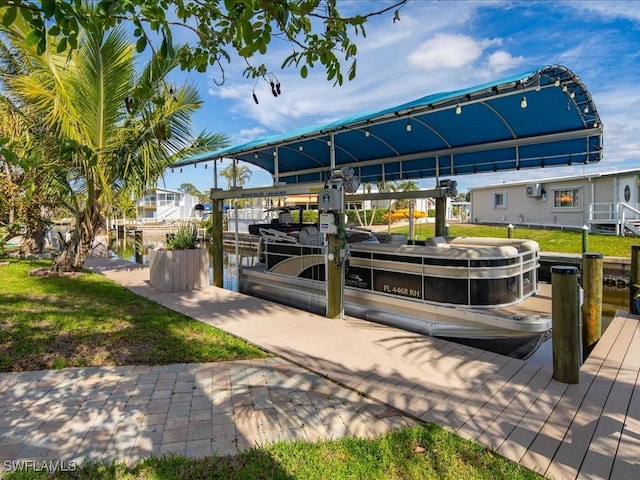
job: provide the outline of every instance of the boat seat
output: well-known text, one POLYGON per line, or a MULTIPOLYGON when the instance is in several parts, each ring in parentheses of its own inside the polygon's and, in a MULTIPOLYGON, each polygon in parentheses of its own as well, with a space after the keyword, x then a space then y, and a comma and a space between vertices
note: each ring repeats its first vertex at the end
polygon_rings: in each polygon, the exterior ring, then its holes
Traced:
POLYGON ((425 240, 425 246, 431 246, 441 248, 450 248, 450 246, 446 238, 442 236, 435 236, 437 237, 432 237, 425 240))
POLYGON ((323 241, 323 237, 317 227, 313 226, 308 226, 301 229, 299 233, 299 244, 303 245, 316 246, 322 246, 324 242, 323 241))
POLYGON ((293 223, 293 218, 290 212, 281 212, 279 215, 278 219, 278 223, 283 224, 289 224, 293 223))

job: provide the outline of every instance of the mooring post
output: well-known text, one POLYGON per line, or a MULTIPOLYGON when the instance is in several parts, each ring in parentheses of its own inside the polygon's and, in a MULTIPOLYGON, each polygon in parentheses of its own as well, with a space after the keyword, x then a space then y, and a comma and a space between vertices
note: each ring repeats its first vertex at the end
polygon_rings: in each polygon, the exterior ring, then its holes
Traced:
POLYGON ((135 262, 138 264, 144 264, 144 255, 143 234, 143 230, 135 230, 134 235, 134 240, 135 262))
POLYGON ((639 285, 640 279, 640 245, 633 245, 631 253, 630 282, 629 289, 630 293, 629 302, 629 312, 632 314, 639 314, 636 303, 636 297, 640 289, 639 285))
POLYGON ((570 384, 579 384, 579 371, 581 360, 579 290, 577 278, 578 274, 577 266, 555 266, 551 268, 552 278, 552 332, 553 354, 553 378, 558 381, 570 384))
POLYGON ((582 228, 582 253, 584 253, 588 251, 588 242, 589 228, 587 225, 583 225, 582 228))
POLYGON ((223 234, 223 201, 212 198, 211 231, 211 238, 210 253, 213 275, 213 285, 222 288, 224 284, 224 269, 223 265, 224 259, 223 234))
POLYGON ((582 307, 582 337, 583 359, 584 361, 593 348, 601 336, 602 303, 603 295, 603 254, 599 253, 583 253, 582 279, 584 295, 584 301, 582 307))
POLYGON ((514 226, 513 224, 509 224, 507 227, 507 238, 513 238, 513 234, 514 226))

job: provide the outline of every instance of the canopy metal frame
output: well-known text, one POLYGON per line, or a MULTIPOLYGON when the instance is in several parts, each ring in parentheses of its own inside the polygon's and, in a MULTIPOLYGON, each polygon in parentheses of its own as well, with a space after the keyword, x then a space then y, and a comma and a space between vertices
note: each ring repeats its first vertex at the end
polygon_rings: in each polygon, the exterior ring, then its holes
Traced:
MULTIPOLYGON (((435 178, 437 186, 440 178, 468 174, 595 163, 602 158, 603 142, 601 121, 591 94, 577 75, 564 66, 552 65, 471 88, 429 95, 407 103, 378 111, 354 115, 320 126, 314 126, 202 154, 177 162, 174 167, 225 159, 243 161, 267 170, 272 176, 275 186, 286 184, 313 185, 326 182, 335 168, 352 167, 362 183, 379 184, 390 181, 435 178)), ((236 192, 229 192, 228 196, 238 196, 236 192)))

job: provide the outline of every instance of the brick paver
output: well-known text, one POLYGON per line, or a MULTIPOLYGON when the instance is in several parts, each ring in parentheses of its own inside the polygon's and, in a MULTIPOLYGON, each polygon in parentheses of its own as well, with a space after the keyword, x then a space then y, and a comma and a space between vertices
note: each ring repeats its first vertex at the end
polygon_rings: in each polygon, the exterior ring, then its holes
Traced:
POLYGON ((175 453, 189 457, 204 457, 212 454, 227 455, 261 444, 279 440, 335 438, 354 434, 369 436, 383 431, 390 426, 405 426, 413 422, 394 411, 390 417, 378 418, 385 407, 278 357, 265 359, 190 365, 183 364, 159 366, 85 368, 19 373, 0 373, 0 410, 0 468, 4 469, 7 462, 46 462, 81 463, 88 460, 105 462, 120 461, 131 463, 148 456, 175 453))

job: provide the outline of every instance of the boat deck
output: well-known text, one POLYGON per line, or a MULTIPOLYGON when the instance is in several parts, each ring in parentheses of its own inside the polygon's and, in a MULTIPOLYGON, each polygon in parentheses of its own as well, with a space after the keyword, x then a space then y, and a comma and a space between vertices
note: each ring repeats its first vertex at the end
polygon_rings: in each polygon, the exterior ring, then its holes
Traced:
POLYGON ((214 325, 404 413, 424 421, 434 421, 453 432, 494 450, 505 457, 551 478, 563 479, 584 478, 640 478, 640 378, 640 329, 638 317, 622 313, 614 318, 580 371, 580 384, 568 385, 553 380, 549 367, 357 319, 334 320, 215 287, 189 292, 161 293, 149 288, 149 269, 120 262, 90 260, 86 266, 105 274, 137 293, 206 323, 214 325))

